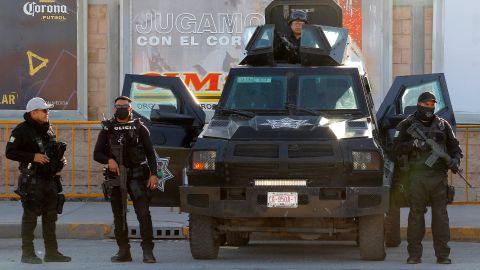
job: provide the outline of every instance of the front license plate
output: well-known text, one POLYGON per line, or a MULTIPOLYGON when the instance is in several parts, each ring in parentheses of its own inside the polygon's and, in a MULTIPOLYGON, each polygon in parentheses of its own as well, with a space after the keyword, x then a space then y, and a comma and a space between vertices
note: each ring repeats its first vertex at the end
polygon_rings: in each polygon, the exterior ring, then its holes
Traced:
POLYGON ((294 192, 268 192, 267 199, 268 197, 267 206, 270 208, 297 208, 298 206, 298 193, 294 192))

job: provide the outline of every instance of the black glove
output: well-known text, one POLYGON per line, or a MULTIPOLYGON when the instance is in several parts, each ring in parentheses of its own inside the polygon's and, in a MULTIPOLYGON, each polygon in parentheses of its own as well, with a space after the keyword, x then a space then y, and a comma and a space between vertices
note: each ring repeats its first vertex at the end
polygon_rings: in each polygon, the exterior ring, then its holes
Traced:
POLYGON ((413 149, 414 148, 416 148, 422 151, 427 151, 427 148, 428 146, 424 140, 418 139, 414 139, 412 142, 413 149))
POLYGON ((454 158, 452 158, 448 164, 447 164, 451 171, 456 174, 457 173, 459 172, 460 168, 460 159, 456 157, 454 158))

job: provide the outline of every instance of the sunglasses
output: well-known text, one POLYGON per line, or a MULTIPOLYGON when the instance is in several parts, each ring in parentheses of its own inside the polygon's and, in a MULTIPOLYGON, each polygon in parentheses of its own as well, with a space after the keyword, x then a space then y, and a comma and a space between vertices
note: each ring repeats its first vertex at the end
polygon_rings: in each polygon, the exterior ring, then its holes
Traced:
POLYGON ((128 104, 124 105, 120 105, 116 104, 113 106, 118 109, 123 108, 128 108, 131 106, 128 104))

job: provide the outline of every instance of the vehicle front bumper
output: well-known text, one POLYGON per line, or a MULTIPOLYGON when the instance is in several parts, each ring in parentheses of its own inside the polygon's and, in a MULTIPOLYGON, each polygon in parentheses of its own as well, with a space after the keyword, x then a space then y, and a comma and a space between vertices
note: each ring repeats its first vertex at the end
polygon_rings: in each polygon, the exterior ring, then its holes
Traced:
POLYGON ((318 187, 244 187, 243 198, 237 198, 233 199, 227 198, 223 195, 228 188, 195 186, 181 186, 180 191, 181 211, 189 213, 220 218, 256 218, 261 217, 322 218, 326 217, 337 218, 341 218, 354 217, 385 213, 388 209, 389 201, 390 186, 370 187, 354 187, 334 188, 337 190, 345 189, 341 199, 326 199, 322 197, 322 189, 330 189, 318 187), (267 207, 266 198, 268 192, 297 192, 299 197, 299 204, 297 208, 271 208, 267 207))

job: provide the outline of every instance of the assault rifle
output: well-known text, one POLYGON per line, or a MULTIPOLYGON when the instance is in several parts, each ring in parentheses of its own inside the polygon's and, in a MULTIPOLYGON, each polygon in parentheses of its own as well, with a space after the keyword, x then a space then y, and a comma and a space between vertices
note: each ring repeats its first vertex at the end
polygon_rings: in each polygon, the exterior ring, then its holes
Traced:
POLYGON ((120 187, 122 204, 122 214, 124 218, 123 225, 126 230, 126 224, 127 202, 127 192, 128 194, 127 185, 127 171, 124 165, 123 156, 123 152, 124 145, 111 145, 110 147, 111 153, 115 158, 119 168, 120 175, 115 175, 115 179, 111 179, 115 182, 115 185, 120 187))
POLYGON ((298 55, 297 51, 297 47, 288 39, 286 35, 282 34, 278 36, 280 37, 282 43, 284 44, 286 50, 290 53, 295 57, 299 56, 298 55))
MULTIPOLYGON (((443 148, 439 145, 432 139, 427 137, 418 126, 419 125, 414 123, 407 129, 407 133, 411 135, 414 139, 423 140, 432 150, 432 152, 425 162, 428 167, 432 167, 439 158, 444 159, 447 164, 450 164, 452 158, 451 158, 449 154, 445 152, 443 148)), ((472 186, 461 173, 462 171, 460 168, 456 173, 461 177, 468 186, 472 188, 472 186)))

